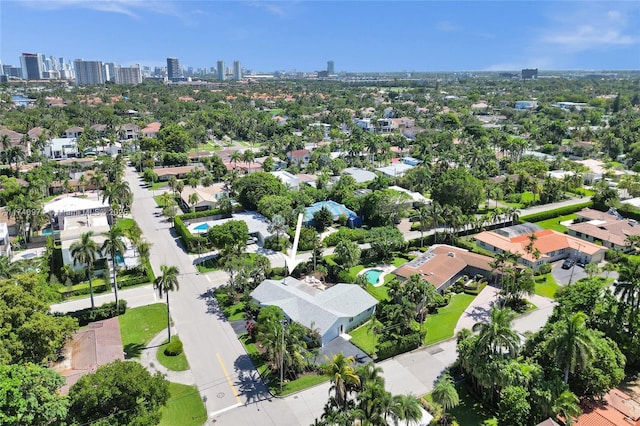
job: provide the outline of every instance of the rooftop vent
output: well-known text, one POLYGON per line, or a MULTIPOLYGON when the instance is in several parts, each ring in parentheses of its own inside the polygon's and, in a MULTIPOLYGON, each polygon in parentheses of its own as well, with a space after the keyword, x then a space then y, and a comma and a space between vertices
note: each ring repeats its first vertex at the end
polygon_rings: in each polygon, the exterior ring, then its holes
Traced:
POLYGON ((455 253, 453 252, 448 252, 448 256, 451 257, 455 257, 455 253))

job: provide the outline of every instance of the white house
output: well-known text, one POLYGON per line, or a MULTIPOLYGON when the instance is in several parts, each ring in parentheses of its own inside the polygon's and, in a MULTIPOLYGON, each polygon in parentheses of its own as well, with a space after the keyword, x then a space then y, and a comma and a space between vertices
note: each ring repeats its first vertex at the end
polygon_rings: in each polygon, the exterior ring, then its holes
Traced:
POLYGON ((295 190, 299 190, 300 182, 298 178, 294 175, 286 171, 275 171, 269 173, 275 176, 286 186, 291 189, 295 190))
POLYGON ((250 295, 262 306, 278 306, 289 319, 311 329, 319 330, 322 346, 340 335, 356 327, 373 315, 378 301, 357 285, 351 284, 338 284, 325 290, 319 290, 306 283, 291 277, 287 277, 282 280, 264 280, 250 295))
POLYGON ((63 159, 71 157, 77 157, 78 155, 77 138, 53 138, 47 142, 42 151, 42 154, 46 157, 52 159, 63 159))
POLYGON ((11 247, 9 237, 9 232, 8 228, 7 223, 0 223, 0 255, 3 255, 9 257, 11 256, 11 247))
POLYGON ((287 152, 286 156, 292 164, 296 164, 301 167, 305 166, 309 163, 310 159, 310 152, 304 149, 287 152))

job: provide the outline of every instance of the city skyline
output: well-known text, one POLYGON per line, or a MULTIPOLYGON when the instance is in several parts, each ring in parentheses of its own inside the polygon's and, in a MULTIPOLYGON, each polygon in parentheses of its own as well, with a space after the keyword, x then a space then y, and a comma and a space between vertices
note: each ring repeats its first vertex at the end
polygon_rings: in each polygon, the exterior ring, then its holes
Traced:
POLYGON ((20 55, 24 52, 60 56, 72 62, 77 59, 111 62, 123 65, 165 66, 168 57, 178 57, 181 66, 211 69, 222 59, 227 65, 240 60, 242 67, 258 72, 295 69, 306 72, 325 70, 329 61, 335 61, 335 72, 436 71, 510 71, 526 68, 545 70, 640 70, 640 5, 635 2, 564 1, 552 2, 419 1, 411 2, 352 1, 238 2, 101 0, 93 2, 78 0, 54 0, 46 1, 18 0, 0 3, 1 35, 0 62, 20 66, 20 55), (22 31, 27 20, 30 31, 22 31))

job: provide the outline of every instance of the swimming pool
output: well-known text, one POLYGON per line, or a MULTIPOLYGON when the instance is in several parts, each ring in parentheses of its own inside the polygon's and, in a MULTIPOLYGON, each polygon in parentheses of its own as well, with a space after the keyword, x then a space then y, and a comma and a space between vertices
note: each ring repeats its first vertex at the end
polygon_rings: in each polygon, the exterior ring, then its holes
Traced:
POLYGON ((383 273, 383 271, 378 269, 372 269, 367 271, 363 274, 369 283, 375 286, 380 284, 379 282, 381 274, 383 273))
POLYGON ((208 230, 210 226, 206 223, 203 223, 199 225, 194 227, 193 229, 200 232, 202 231, 206 231, 208 230))
POLYGON ((41 234, 42 235, 44 236, 53 235, 53 232, 51 228, 49 227, 42 229, 41 234))

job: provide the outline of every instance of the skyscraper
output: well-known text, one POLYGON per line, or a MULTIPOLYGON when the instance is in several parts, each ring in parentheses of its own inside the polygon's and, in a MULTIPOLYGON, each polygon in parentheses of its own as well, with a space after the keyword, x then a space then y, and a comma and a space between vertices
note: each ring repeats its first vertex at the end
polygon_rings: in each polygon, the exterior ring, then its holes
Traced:
POLYGON ((167 58, 167 75, 169 80, 172 81, 176 80, 182 77, 181 69, 177 58, 167 58))
POLYGON ((233 77, 235 81, 239 81, 243 78, 242 74, 242 70, 240 61, 235 60, 233 64, 233 77))
POLYGON ((116 77, 115 81, 119 84, 139 84, 142 82, 142 78, 140 69, 139 65, 135 65, 130 67, 122 67, 116 68, 116 77))
POLYGON ((101 61, 85 61, 77 58, 74 62, 76 81, 76 85, 86 85, 105 84, 105 79, 103 65, 101 61))
POLYGON ((329 75, 335 74, 334 62, 333 60, 329 60, 327 63, 327 71, 329 75))
POLYGON ((225 79, 225 66, 224 61, 220 60, 218 60, 217 63, 217 79, 220 81, 224 81, 225 79))
POLYGON ((20 58, 22 73, 22 78, 26 80, 38 80, 42 79, 43 63, 42 56, 39 54, 27 53, 23 53, 20 58))

